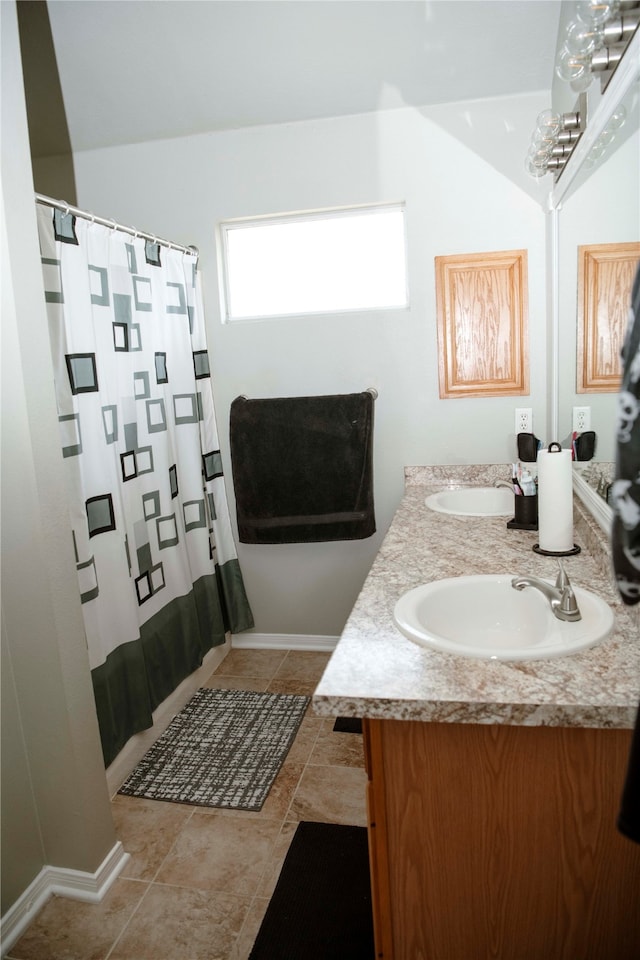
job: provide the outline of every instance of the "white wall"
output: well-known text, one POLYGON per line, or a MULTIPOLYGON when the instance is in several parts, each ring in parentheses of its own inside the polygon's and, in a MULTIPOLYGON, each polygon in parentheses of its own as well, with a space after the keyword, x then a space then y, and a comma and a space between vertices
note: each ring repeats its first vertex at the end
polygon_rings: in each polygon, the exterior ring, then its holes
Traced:
POLYGON ((2 913, 15 902, 45 864, 94 873, 115 843, 91 684, 72 545, 65 508, 65 491, 42 286, 15 5, 4 1, 0 5, 2 25, 2 216, 0 223, 2 250, 2 763, 2 913))
POLYGON ((218 420, 229 488, 232 495, 228 440, 228 413, 231 400, 240 393, 255 397, 359 391, 370 386, 377 388, 375 443, 375 488, 378 534, 367 541, 309 545, 259 546, 240 545, 240 557, 259 633, 339 634, 401 496, 405 464, 505 462, 515 459, 514 407, 532 406, 535 426, 546 422, 544 216, 539 206, 492 167, 417 110, 404 108, 375 114, 255 128, 78 153, 74 159, 79 206, 179 242, 196 244, 200 251, 218 420), (406 201, 411 310, 221 325, 215 239, 217 223, 222 219, 381 201, 406 201), (518 248, 528 249, 531 397, 439 400, 434 265, 435 255, 518 248))

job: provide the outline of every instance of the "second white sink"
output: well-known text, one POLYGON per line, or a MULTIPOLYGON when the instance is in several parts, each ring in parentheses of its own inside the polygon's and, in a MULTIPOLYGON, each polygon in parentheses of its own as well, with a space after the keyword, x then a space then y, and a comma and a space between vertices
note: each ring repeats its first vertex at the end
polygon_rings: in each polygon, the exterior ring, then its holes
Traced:
POLYGON ((614 615, 607 603, 591 592, 574 586, 574 592, 583 618, 575 622, 560 621, 553 613, 548 600, 539 590, 531 587, 516 591, 511 585, 512 575, 475 575, 444 579, 421 585, 405 593, 398 601, 394 610, 394 621, 401 632, 416 643, 442 651, 475 658, 506 660, 546 659, 576 653, 605 639, 613 629, 614 615))
POLYGON ((513 515, 514 509, 514 494, 512 490, 504 487, 472 487, 442 490, 427 497, 425 501, 427 507, 437 512, 456 515, 477 516, 500 516, 513 515))

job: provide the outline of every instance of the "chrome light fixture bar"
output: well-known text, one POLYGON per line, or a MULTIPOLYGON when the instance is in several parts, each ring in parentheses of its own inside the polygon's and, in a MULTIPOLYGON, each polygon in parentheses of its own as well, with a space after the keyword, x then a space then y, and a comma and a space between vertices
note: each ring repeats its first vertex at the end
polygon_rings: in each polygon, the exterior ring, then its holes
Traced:
POLYGON ((578 0, 575 11, 575 17, 567 26, 563 44, 558 54, 555 69, 558 77, 569 84, 574 91, 581 92, 587 90, 596 75, 600 75, 601 91, 605 90, 640 23, 640 0, 578 0))
POLYGON ((525 163, 526 170, 531 176, 538 178, 552 172, 555 179, 559 177, 570 156, 586 127, 586 94, 582 93, 572 112, 557 115, 551 110, 545 110, 538 116, 525 163))

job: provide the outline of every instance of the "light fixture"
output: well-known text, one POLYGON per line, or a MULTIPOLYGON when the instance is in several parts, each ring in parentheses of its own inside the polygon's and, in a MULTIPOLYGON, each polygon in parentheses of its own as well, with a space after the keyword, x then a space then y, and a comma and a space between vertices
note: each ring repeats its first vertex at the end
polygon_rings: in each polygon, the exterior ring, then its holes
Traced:
POLYGON ((640 0, 579 0, 576 6, 574 19, 568 23, 563 44, 559 50, 556 65, 556 74, 562 80, 569 83, 574 91, 583 92, 589 87, 596 74, 600 76, 602 93, 606 87, 640 23, 640 0))
POLYGON ((526 171, 532 176, 538 178, 552 172, 557 179, 586 127, 586 96, 582 93, 573 112, 557 114, 550 110, 545 110, 538 116, 525 163, 526 171))
MULTIPOLYGON (((572 113, 556 114, 549 110, 538 116, 525 163, 525 167, 531 176, 538 178, 551 172, 558 179, 586 126, 587 116, 587 91, 597 73, 600 77, 602 94, 606 88, 640 24, 640 0, 578 0, 575 6, 575 16, 567 25, 563 41, 557 55, 555 70, 558 77, 569 84, 580 97, 572 113)), ((597 163, 599 152, 603 153, 607 145, 606 140, 615 137, 616 129, 606 130, 594 146, 590 160, 597 163)), ((623 116, 618 126, 625 121, 623 116)))
POLYGON ((586 169, 592 169, 597 166, 604 156, 610 152, 610 146, 616 138, 617 134, 620 129, 626 122, 626 109, 621 105, 612 115, 608 123, 593 145, 584 162, 586 169))

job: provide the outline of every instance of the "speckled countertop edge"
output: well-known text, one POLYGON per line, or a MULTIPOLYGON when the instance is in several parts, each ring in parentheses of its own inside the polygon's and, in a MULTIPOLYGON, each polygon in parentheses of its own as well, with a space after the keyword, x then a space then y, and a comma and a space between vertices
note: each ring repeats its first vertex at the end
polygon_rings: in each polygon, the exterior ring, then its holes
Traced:
POLYGON ((532 552, 536 532, 508 530, 504 518, 454 517, 431 512, 423 503, 427 495, 446 486, 492 483, 497 479, 507 479, 507 464, 463 466, 406 467, 405 493, 313 698, 313 711, 319 716, 346 716, 463 723, 632 728, 640 697, 640 646, 637 608, 627 608, 620 602, 613 579, 609 545, 578 499, 574 497, 574 534, 582 553, 566 560, 566 568, 574 584, 596 592, 614 608, 616 623, 612 635, 597 646, 576 655, 545 660, 513 662, 479 660, 454 656, 423 648, 404 637, 393 624, 392 613, 397 599, 407 590, 429 580, 472 573, 525 573, 546 577, 555 576, 555 561, 532 552))

